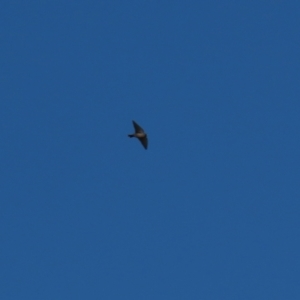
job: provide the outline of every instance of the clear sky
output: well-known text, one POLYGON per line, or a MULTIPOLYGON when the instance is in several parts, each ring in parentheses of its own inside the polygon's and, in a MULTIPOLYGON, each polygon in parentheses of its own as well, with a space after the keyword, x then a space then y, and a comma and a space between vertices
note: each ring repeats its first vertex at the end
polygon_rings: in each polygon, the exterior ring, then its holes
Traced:
POLYGON ((0 205, 0 300, 126 299, 135 300, 220 299, 225 300, 300 299, 300 83, 300 1, 295 1, 154 0, 64 1, 3 0, 0 4, 0 205), (138 140, 128 138, 127 134, 133 132, 132 119, 140 124, 149 134, 149 150, 144 150, 138 140))

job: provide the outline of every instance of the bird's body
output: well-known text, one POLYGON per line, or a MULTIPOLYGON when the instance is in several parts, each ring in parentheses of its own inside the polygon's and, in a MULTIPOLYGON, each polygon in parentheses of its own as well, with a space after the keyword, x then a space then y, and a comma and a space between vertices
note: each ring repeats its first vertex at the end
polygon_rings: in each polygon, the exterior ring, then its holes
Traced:
POLYGON ((148 140, 147 135, 143 129, 134 121, 132 121, 135 129, 135 133, 127 135, 131 138, 134 137, 138 138, 140 142, 141 142, 145 149, 149 148, 148 147, 148 140))

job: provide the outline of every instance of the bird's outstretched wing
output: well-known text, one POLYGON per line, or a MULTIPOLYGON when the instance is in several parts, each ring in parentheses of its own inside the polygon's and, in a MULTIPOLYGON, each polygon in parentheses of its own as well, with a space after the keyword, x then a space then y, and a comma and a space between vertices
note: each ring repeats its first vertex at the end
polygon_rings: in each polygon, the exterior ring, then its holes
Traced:
POLYGON ((144 147, 146 150, 148 147, 148 139, 146 135, 145 137, 139 138, 139 139, 141 143, 144 147))
POLYGON ((143 128, 138 125, 135 121, 132 121, 135 129, 136 134, 137 133, 144 133, 144 132, 143 128))

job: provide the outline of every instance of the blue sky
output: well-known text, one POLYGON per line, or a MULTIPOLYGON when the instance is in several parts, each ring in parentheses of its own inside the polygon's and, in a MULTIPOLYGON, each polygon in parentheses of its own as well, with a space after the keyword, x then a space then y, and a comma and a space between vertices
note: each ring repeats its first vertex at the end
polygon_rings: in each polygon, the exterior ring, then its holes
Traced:
POLYGON ((300 197, 299 120, 300 110, 299 1, 148 1, 140 0, 116 1, 4 1, 0 5, 0 133, 0 200, 0 298, 5 300, 16 299, 231 299, 300 299, 300 240, 300 197), (138 141, 126 136, 133 131, 132 120, 137 121, 149 134, 149 150, 144 150, 138 141))

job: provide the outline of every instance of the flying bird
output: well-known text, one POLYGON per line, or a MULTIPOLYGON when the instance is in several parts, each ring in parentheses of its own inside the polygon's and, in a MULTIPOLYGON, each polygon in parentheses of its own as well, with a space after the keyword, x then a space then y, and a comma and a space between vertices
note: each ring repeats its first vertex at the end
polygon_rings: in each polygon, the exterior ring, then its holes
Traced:
POLYGON ((135 121, 132 121, 135 129, 135 133, 131 134, 129 134, 127 135, 131 138, 134 137, 138 138, 141 143, 144 147, 146 150, 148 146, 148 142, 147 135, 143 129, 143 128, 138 125, 135 121))

